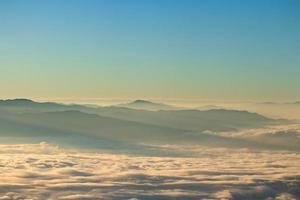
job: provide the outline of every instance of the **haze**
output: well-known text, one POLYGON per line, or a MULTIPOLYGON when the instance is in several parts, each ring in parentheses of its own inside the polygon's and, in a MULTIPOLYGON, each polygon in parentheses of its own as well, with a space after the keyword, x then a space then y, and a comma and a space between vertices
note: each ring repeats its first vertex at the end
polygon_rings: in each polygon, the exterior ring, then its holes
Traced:
POLYGON ((146 1, 136 0, 1 0, 0 5, 0 200, 174 200, 295 200, 300 199, 300 40, 300 1, 294 0, 150 0, 146 1))

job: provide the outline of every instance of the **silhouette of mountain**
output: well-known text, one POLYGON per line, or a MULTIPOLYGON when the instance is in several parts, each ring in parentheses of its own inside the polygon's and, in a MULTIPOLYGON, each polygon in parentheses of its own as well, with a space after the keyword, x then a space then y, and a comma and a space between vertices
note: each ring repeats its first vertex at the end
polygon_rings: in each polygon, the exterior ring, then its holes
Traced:
POLYGON ((246 111, 228 110, 222 109, 202 111, 196 110, 167 110, 155 111, 137 110, 125 108, 113 107, 102 107, 97 109, 97 113, 100 115, 105 116, 121 119, 123 119, 158 125, 172 127, 195 131, 203 131, 207 130, 214 131, 227 131, 238 130, 242 128, 255 128, 264 126, 269 125, 281 123, 285 123, 288 121, 282 120, 274 120, 255 113, 251 113, 246 111))
POLYGON ((35 104, 35 102, 29 99, 25 99, 19 98, 21 99, 14 99, 0 100, 0 105, 15 106, 20 106, 18 105, 22 106, 26 105, 26 106, 30 105, 35 104))
POLYGON ((134 101, 129 103, 116 105, 119 107, 123 107, 135 109, 148 110, 154 111, 159 110, 170 110, 179 109, 173 106, 161 103, 158 103, 145 100, 136 100, 134 101))
POLYGON ((72 105, 68 105, 51 102, 36 102, 32 100, 28 99, 8 99, 6 100, 0 100, 0 109, 2 109, 12 111, 26 112, 30 112, 39 111, 37 112, 56 110, 61 110, 78 109, 88 107, 74 104, 72 105))
MULTIPOLYGON (((258 114, 245 111, 228 110, 222 109, 202 111, 196 110, 161 110, 157 111, 139 110, 129 108, 112 106, 113 107, 90 107, 79 105, 67 105, 49 102, 45 103, 41 103, 22 99, 0 101, 0 137, 29 137, 36 138, 45 137, 53 139, 58 138, 62 141, 81 144, 89 140, 88 144, 107 143, 111 145, 129 143, 136 145, 141 143, 176 144, 200 144, 214 146, 239 147, 264 147, 265 143, 261 144, 257 141, 250 141, 243 139, 226 137, 219 135, 213 134, 214 132, 233 131, 246 128, 255 128, 269 125, 287 123, 285 120, 273 120, 258 114)), ((275 144, 270 144, 265 147, 272 148, 276 148, 275 144)), ((139 102, 143 104, 146 102, 139 102)))
MULTIPOLYGON (((237 130, 243 128, 254 128, 269 125, 288 122, 284 120, 274 120, 263 116, 256 113, 252 113, 245 111, 219 109, 207 110, 203 111, 197 110, 166 110, 152 111, 140 109, 140 110, 130 108, 113 106, 109 107, 90 107, 79 105, 67 105, 49 102, 43 103, 36 102, 29 100, 17 99, 15 100, 8 100, 0 101, 0 108, 3 112, 32 113, 63 111, 68 111, 72 110, 92 114, 96 114, 101 116, 144 123, 173 128, 183 129, 193 131, 202 131, 206 130, 215 131, 228 131, 237 130)), ((132 103, 136 104, 152 104, 154 103, 142 100, 136 101, 132 103)))
MULTIPOLYGON (((267 144, 260 141, 248 140, 240 138, 227 137, 198 131, 194 131, 171 127, 118 119, 100 116, 96 114, 89 114, 73 110, 68 111, 61 111, 34 113, 27 113, 23 114, 11 113, 12 115, 0 116, 0 137, 31 138, 38 138, 42 140, 65 142, 66 144, 87 145, 94 147, 98 144, 103 148, 103 144, 111 147, 118 148, 114 145, 119 145, 121 150, 122 145, 130 144, 135 146, 141 143, 150 144, 197 144, 216 147, 247 148, 259 148, 276 149, 278 144, 267 144)), ((281 145, 280 147, 284 149, 294 149, 295 147, 289 147, 289 145, 281 145)))

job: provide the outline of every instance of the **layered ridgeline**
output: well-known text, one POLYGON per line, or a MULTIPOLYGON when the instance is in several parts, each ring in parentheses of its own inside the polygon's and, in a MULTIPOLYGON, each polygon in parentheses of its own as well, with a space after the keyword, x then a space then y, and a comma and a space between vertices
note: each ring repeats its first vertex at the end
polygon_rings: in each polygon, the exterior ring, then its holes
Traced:
MULTIPOLYGON (((67 105, 49 102, 43 103, 33 101, 25 99, 17 99, 13 100, 0 100, 0 135, 3 141, 17 141, 23 139, 30 141, 46 140, 46 141, 94 147, 122 149, 127 147, 136 148, 141 144, 195 144, 219 147, 234 147, 277 149, 298 150, 300 145, 297 134, 295 139, 280 135, 280 139, 274 140, 274 134, 269 140, 264 137, 264 141, 255 138, 226 136, 226 132, 234 132, 243 129, 250 129, 289 123, 288 121, 271 119, 258 114, 245 111, 241 111, 220 109, 207 110, 203 111, 197 110, 178 110, 171 106, 170 110, 164 109, 159 109, 149 110, 149 105, 153 107, 156 103, 145 101, 136 101, 130 104, 144 104, 137 109, 127 108, 123 105, 121 106, 101 107, 92 107, 81 105, 67 105)), ((168 105, 163 104, 165 109, 168 105)))
POLYGON ((158 103, 144 100, 135 100, 135 101, 123 104, 116 105, 119 107, 122 107, 134 109, 145 110, 153 111, 164 110, 176 110, 180 108, 173 106, 162 103, 158 103))

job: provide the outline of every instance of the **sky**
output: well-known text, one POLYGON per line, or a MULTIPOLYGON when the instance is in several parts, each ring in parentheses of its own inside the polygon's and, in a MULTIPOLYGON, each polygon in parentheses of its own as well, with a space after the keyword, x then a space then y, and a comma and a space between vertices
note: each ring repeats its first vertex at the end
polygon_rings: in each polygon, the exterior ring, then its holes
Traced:
POLYGON ((300 0, 230 0, 226 1, 218 0, 73 0, 68 0, 0 0, 0 98, 65 99, 153 99, 212 100, 237 101, 300 101, 300 11, 300 0))

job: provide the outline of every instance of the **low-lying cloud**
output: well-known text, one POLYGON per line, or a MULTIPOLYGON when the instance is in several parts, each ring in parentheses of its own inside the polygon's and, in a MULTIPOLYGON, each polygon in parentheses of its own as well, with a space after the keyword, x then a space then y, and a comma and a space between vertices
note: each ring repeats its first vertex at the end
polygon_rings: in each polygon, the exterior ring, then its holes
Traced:
MULTIPOLYGON (((38 144, 8 145, 0 145, 0 199, 124 199, 246 199, 300 199, 300 156, 298 152, 276 151, 263 151, 237 150, 221 148, 216 149, 200 147, 185 148, 185 151, 191 151, 195 157, 151 157, 104 153, 98 152, 87 152, 80 150, 69 150, 45 143, 38 144)), ((160 148, 176 148, 180 150, 178 146, 160 148)))

